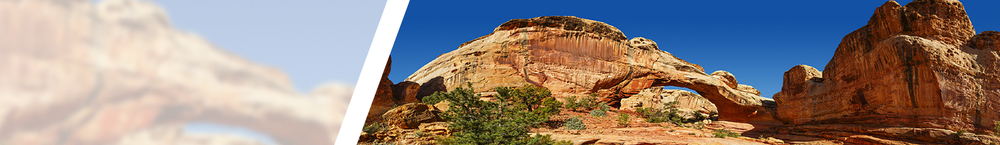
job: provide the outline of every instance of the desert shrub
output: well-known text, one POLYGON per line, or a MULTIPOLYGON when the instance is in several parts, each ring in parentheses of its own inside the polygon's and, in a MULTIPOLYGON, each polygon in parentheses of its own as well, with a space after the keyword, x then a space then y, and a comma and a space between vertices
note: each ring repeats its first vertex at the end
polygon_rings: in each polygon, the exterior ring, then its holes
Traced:
POLYGON ((995 121, 994 133, 996 136, 1000 136, 1000 121, 995 121))
POLYGON ((576 110, 580 107, 580 103, 577 101, 577 97, 575 96, 569 96, 565 101, 565 107, 568 109, 572 110, 576 110))
POLYGON ((610 106, 605 102, 600 102, 597 106, 597 108, 604 111, 608 111, 610 110, 610 106))
POLYGON ((579 100, 580 107, 586 110, 592 109, 596 108, 598 104, 597 102, 597 98, 598 94, 594 93, 591 94, 579 100))
POLYGON ((641 115, 645 120, 646 122, 655 123, 667 122, 668 121, 674 124, 679 126, 683 124, 684 120, 680 114, 684 112, 678 110, 675 105, 679 103, 676 100, 671 102, 665 103, 663 108, 659 108, 645 107, 636 109, 636 112, 641 114, 641 115))
MULTIPOLYGON (((546 88, 540 88, 528 85, 521 88, 499 87, 494 89, 498 92, 495 101, 487 101, 479 100, 480 96, 471 89, 457 88, 447 93, 440 93, 439 97, 450 102, 450 109, 441 113, 441 117, 452 123, 448 126, 455 131, 450 137, 438 140, 443 144, 555 144, 548 136, 529 136, 530 127, 535 127, 548 120, 550 115, 561 106, 561 103, 557 105, 550 102, 547 107, 544 101, 552 95, 546 88)), ((466 85, 471 88, 471 84, 466 85)))
POLYGON ((590 115, 600 117, 607 116, 607 111, 604 111, 599 109, 595 109, 590 112, 590 115))
POLYGON ((713 134, 716 138, 720 138, 731 137, 736 138, 740 136, 740 134, 723 129, 718 129, 713 132, 713 134))
POLYGON ((382 131, 384 130, 385 126, 381 123, 376 122, 363 127, 363 132, 370 134, 371 134, 382 131))
POLYGON ((625 127, 627 127, 629 125, 630 117, 627 113, 618 113, 620 114, 617 120, 618 120, 618 125, 625 127))
POLYGON ((701 112, 697 111, 692 111, 690 115, 694 117, 693 120, 695 121, 699 121, 708 119, 708 117, 704 116, 701 112))
POLYGON ((704 128, 705 126, 706 125, 702 122, 697 122, 693 127, 696 129, 700 130, 704 128))
POLYGON ((582 119, 575 116, 565 120, 567 121, 563 125, 567 128, 565 129, 576 130, 582 130, 586 129, 586 125, 584 124, 582 119))

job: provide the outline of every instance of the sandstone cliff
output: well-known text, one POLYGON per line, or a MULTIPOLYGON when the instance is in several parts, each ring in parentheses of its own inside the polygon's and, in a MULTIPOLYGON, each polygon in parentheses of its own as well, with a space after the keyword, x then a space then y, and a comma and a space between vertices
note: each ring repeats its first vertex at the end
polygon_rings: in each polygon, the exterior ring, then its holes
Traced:
POLYGON ((569 16, 547 16, 528 19, 514 19, 500 25, 490 34, 462 44, 457 50, 443 54, 417 71, 405 80, 420 83, 419 97, 437 91, 446 91, 462 86, 469 82, 476 91, 489 92, 494 87, 530 84, 549 88, 557 96, 579 95, 593 93, 597 93, 605 97, 604 101, 617 105, 619 100, 640 92, 641 90, 655 86, 676 86, 689 88, 696 91, 717 106, 722 120, 771 124, 781 124, 773 119, 774 102, 753 92, 737 89, 736 79, 706 74, 700 66, 685 61, 659 49, 654 41, 640 37, 628 40, 623 33, 613 26, 601 22, 569 16))
MULTIPOLYGON (((834 124, 846 124, 872 126, 924 128, 947 129, 938 133, 944 133, 950 130, 962 130, 987 134, 1000 118, 1000 85, 1000 59, 998 55, 1000 38, 996 31, 987 31, 977 35, 961 3, 954 0, 914 0, 903 7, 892 0, 877 8, 867 24, 844 37, 833 57, 822 72, 810 66, 800 65, 785 72, 782 90, 773 96, 778 104, 778 119, 789 125, 834 124)), ((905 138, 912 135, 887 133, 873 133, 872 129, 825 128, 829 131, 841 131, 870 134, 877 134, 891 138, 905 138)), ((920 131, 915 140, 935 142, 952 138, 935 136, 934 131, 920 131)))
POLYGON ((86 0, 0 0, 0 83, 0 126, 0 144, 92 144, 191 143, 198 144, 217 141, 238 144, 249 143, 244 139, 235 139, 226 135, 194 135, 179 131, 188 122, 205 122, 249 128, 269 135, 281 144, 329 144, 335 139, 352 88, 344 85, 330 85, 319 88, 309 95, 295 93, 288 79, 280 70, 261 66, 225 52, 193 34, 174 30, 162 10, 148 2, 131 0, 106 0, 96 3, 86 0))

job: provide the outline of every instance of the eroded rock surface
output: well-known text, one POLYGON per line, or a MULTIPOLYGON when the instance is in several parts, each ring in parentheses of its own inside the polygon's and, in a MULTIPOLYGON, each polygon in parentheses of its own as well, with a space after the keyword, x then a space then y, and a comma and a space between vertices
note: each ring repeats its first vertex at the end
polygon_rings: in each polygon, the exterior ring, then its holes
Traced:
POLYGON ((954 0, 915 0, 902 7, 892 0, 877 8, 867 25, 845 36, 833 57, 822 72, 808 66, 796 66, 785 73, 782 90, 773 97, 779 103, 778 118, 789 125, 818 124, 848 124, 872 126, 901 126, 917 128, 935 128, 985 133, 994 127, 993 121, 1000 120, 1000 59, 997 48, 1000 37, 992 30, 976 35, 962 4, 954 0))
POLYGON ((717 112, 716 106, 710 102, 710 101, 695 93, 683 90, 666 90, 661 87, 655 87, 651 88, 645 89, 639 93, 623 99, 621 101, 621 105, 620 110, 630 110, 634 111, 638 108, 663 108, 665 103, 676 101, 679 103, 674 106, 679 110, 686 113, 681 115, 690 115, 688 113, 696 111, 705 114, 709 114, 712 112, 717 112))
POLYGON ((244 144, 254 144, 254 139, 238 138, 222 135, 195 135, 182 131, 186 123, 201 122, 247 128, 268 135, 280 144, 332 144, 340 125, 352 87, 345 85, 326 85, 306 95, 295 92, 288 78, 279 70, 255 64, 217 48, 203 39, 190 33, 174 30, 161 9, 145 1, 123 0, 86 1, 76 0, 0 0, 0 83, 0 140, 3 144, 34 145, 57 144, 136 144, 151 143, 202 144, 206 142, 244 144))
POLYGON ((410 104, 405 104, 392 109, 382 115, 383 121, 386 125, 403 129, 413 129, 418 127, 422 123, 429 123, 431 122, 444 121, 436 114, 441 113, 434 109, 434 106, 421 103, 408 103, 410 104))
POLYGON ((502 24, 490 34, 462 44, 457 50, 443 54, 410 76, 405 80, 421 83, 421 95, 427 95, 425 88, 441 87, 435 90, 443 91, 465 86, 466 82, 472 83, 472 87, 478 92, 489 92, 495 87, 531 84, 548 88, 556 95, 579 95, 593 93, 598 93, 605 97, 604 101, 616 104, 621 99, 637 93, 641 90, 655 86, 673 86, 686 87, 697 91, 706 98, 716 104, 720 113, 720 119, 747 122, 751 121, 777 123, 772 116, 773 101, 754 94, 736 90, 735 80, 723 80, 705 73, 701 67, 687 62, 659 49, 654 41, 639 37, 627 40, 624 34, 615 27, 601 22, 569 16, 547 16, 528 19, 515 19, 502 24))
POLYGON ((398 101, 395 97, 395 95, 393 92, 393 88, 394 84, 388 78, 389 73, 391 69, 391 57, 389 57, 375 94, 366 119, 366 124, 377 121, 381 119, 382 114, 396 106, 398 101))

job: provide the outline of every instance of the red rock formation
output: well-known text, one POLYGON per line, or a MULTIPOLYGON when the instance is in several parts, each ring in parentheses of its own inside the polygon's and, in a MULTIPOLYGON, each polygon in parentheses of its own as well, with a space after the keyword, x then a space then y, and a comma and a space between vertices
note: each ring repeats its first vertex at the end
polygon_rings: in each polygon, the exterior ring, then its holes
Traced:
POLYGON ((416 97, 418 93, 420 87, 418 83, 405 81, 393 85, 393 95, 396 100, 401 101, 402 104, 408 103, 412 103, 421 102, 420 98, 416 97))
POLYGON ((883 126, 950 129, 971 131, 981 133, 986 132, 994 126, 993 121, 1000 120, 1000 87, 1000 58, 997 44, 1000 40, 997 32, 989 31, 973 36, 975 32, 961 2, 953 0, 915 0, 903 7, 891 0, 877 9, 867 25, 845 36, 823 72, 804 65, 796 66, 785 73, 782 90, 773 97, 779 104, 778 119, 790 125, 819 124, 850 124, 870 126, 883 126))
POLYGON ((391 56, 390 56, 384 69, 384 71, 375 95, 369 110, 366 120, 366 124, 381 120, 382 114, 391 109, 397 105, 397 101, 394 96, 393 89, 393 83, 388 78, 389 73, 391 69, 391 56))
POLYGON ((614 104, 620 99, 637 93, 641 90, 655 86, 676 86, 685 87, 695 90, 719 107, 720 119, 745 122, 777 123, 772 116, 773 109, 769 110, 766 106, 773 105, 773 101, 748 92, 737 90, 735 80, 723 80, 706 74, 700 66, 689 63, 659 49, 654 41, 639 37, 627 40, 624 34, 614 27, 601 22, 569 16, 547 16, 528 19, 514 19, 500 25, 490 34, 462 44, 458 49, 440 56, 410 76, 405 80, 421 83, 420 96, 427 95, 435 91, 443 91, 465 86, 468 81, 477 92, 488 92, 495 87, 531 84, 546 87, 556 95, 579 95, 591 93, 598 93, 614 104))
POLYGON ((444 121, 436 114, 440 113, 434 109, 434 106, 421 103, 408 103, 392 109, 388 111, 382 115, 383 121, 386 125, 403 129, 414 129, 418 127, 421 123, 429 123, 433 122, 444 121))

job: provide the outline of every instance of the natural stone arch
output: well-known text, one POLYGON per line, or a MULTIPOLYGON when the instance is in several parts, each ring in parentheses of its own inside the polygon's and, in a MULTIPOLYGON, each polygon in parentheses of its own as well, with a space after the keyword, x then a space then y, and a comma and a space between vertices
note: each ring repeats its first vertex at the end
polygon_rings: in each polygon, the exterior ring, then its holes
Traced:
POLYGON ((471 83, 474 90, 478 92, 490 92, 494 87, 511 86, 520 86, 528 84, 549 88, 556 96, 582 95, 596 93, 607 98, 603 101, 614 102, 643 90, 655 86, 677 86, 693 89, 717 105, 722 120, 778 125, 773 116, 774 104, 772 100, 760 97, 757 91, 739 91, 740 86, 730 74, 709 75, 704 72, 702 67, 685 61, 659 49, 654 41, 640 37, 627 40, 624 34, 616 28, 601 22, 569 16, 546 16, 528 19, 514 19, 503 24, 490 34, 462 44, 458 49, 441 55, 415 72, 405 80, 419 83, 423 86, 444 86, 444 90, 451 90, 458 87, 466 87, 466 83, 471 83))

